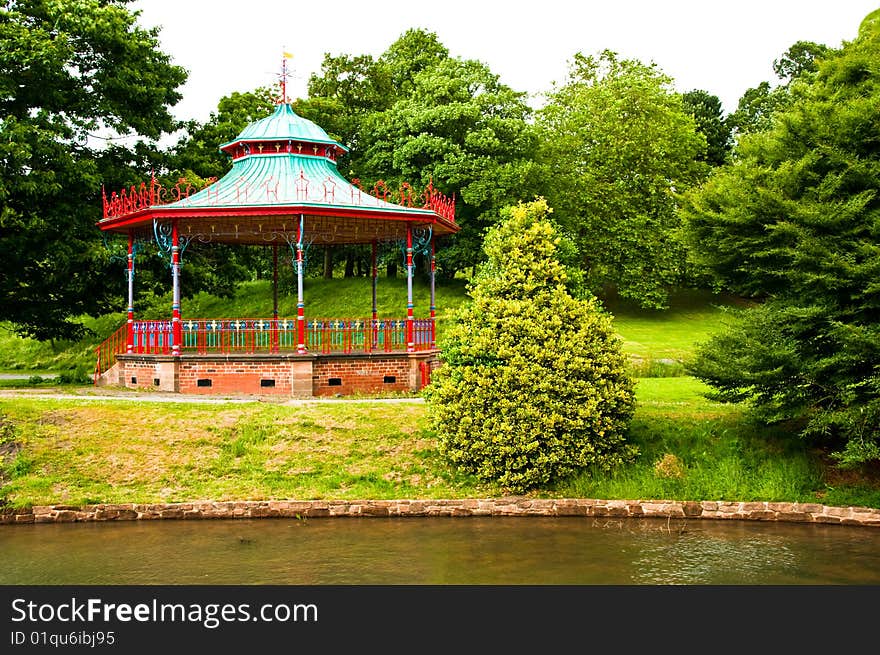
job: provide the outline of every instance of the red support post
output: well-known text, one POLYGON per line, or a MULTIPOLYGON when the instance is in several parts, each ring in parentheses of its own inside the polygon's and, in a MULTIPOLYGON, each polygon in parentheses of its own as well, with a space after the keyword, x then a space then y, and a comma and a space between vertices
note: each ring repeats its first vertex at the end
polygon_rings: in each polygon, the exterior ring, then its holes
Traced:
POLYGON ((378 277, 377 258, 377 241, 373 239, 371 246, 371 264, 372 286, 372 318, 374 322, 377 318, 377 281, 378 277))
POLYGON ((406 346, 407 352, 413 352, 415 348, 414 340, 413 291, 412 287, 413 283, 413 257, 412 228, 410 223, 407 223, 406 244, 407 295, 407 311, 406 334, 406 346))
MULTIPOLYGON (((372 287, 372 319, 369 337, 370 342, 367 351, 372 351, 373 347, 377 344, 378 335, 377 330, 377 282, 378 278, 377 255, 378 247, 375 238, 371 245, 371 273, 372 279, 371 283, 372 287)), ((367 334, 365 330, 365 342, 367 339, 367 334)))
POLYGON ((303 285, 303 229, 304 218, 301 214, 297 235, 296 253, 298 298, 297 309, 297 352, 302 354, 306 352, 303 285))
POLYGON ((276 242, 273 246, 273 308, 272 335, 272 341, 271 350, 273 353, 278 352, 279 348, 278 333, 278 318, 279 314, 278 309, 278 246, 276 242))
POLYGON ((436 269, 435 252, 435 244, 433 234, 431 236, 431 249, 430 272, 430 345, 431 349, 436 348, 435 305, 435 273, 436 269))
POLYGON ((127 266, 128 299, 127 314, 126 347, 126 352, 130 354, 134 351, 134 335, 133 331, 134 319, 133 296, 134 268, 134 237, 132 232, 129 232, 128 239, 127 266))
POLYGON ((172 320, 172 345, 171 352, 172 356, 179 356, 181 351, 182 341, 182 331, 180 305, 180 254, 178 224, 176 220, 172 222, 172 267, 173 289, 172 320))

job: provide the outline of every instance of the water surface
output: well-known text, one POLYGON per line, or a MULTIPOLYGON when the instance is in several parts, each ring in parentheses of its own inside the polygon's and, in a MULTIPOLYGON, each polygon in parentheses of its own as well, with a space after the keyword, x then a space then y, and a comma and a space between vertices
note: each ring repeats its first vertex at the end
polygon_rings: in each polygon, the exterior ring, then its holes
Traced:
POLYGON ((608 519, 565 517, 415 517, 411 518, 326 518, 306 519, 173 520, 0 526, 1 584, 56 585, 91 584, 223 584, 246 585, 414 584, 529 585, 829 585, 880 584, 880 529, 869 527, 722 520, 608 519))

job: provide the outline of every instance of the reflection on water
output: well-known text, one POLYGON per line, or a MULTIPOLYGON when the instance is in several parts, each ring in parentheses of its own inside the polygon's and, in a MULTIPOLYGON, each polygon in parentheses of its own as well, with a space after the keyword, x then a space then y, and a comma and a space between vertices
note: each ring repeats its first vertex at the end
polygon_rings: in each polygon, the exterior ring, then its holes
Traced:
POLYGON ((713 585, 880 584, 880 529, 861 527, 701 520, 556 518, 461 518, 374 518, 160 521, 0 526, 0 550, 5 565, 0 570, 0 584, 304 584, 516 584, 713 585))

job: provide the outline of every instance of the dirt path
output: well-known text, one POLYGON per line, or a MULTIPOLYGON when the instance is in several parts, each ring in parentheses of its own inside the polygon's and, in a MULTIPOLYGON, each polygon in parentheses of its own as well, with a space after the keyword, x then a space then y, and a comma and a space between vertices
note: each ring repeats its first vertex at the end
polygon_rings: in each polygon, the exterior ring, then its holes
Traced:
POLYGON ((243 394, 239 395, 205 396, 164 392, 145 392, 89 387, 76 387, 71 389, 55 388, 34 388, 0 389, 0 398, 32 398, 70 400, 124 400, 142 402, 157 402, 211 404, 265 403, 284 405, 298 405, 330 403, 422 403, 424 399, 417 397, 368 398, 345 398, 341 397, 323 398, 293 398, 286 396, 254 395, 243 394))

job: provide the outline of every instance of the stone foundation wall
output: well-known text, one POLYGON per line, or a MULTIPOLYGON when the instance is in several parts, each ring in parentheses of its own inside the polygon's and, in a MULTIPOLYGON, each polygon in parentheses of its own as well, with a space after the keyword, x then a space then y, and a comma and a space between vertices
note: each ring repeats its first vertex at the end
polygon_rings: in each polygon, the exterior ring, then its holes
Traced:
POLYGON ((335 358, 329 357, 316 360, 313 370, 313 394, 317 396, 340 395, 351 395, 357 393, 373 393, 385 391, 396 392, 414 390, 418 390, 418 386, 412 389, 410 377, 411 364, 407 356, 374 356, 362 357, 348 356, 343 358, 335 358))
POLYGON ((256 394, 283 394, 290 395, 292 391, 292 371, 291 362, 250 360, 224 361, 215 359, 208 361, 181 359, 179 370, 179 392, 189 394, 231 394, 235 393, 256 394))
POLYGON ((413 353, 290 354, 250 354, 184 355, 180 356, 131 354, 119 355, 116 365, 99 380, 99 385, 117 383, 130 389, 141 389, 189 394, 230 394, 285 395, 301 397, 343 395, 362 393, 419 391, 423 384, 423 366, 435 367, 439 362, 437 351, 422 351, 413 353))
POLYGON ((157 363, 145 361, 127 361, 119 372, 120 381, 126 388, 133 389, 141 389, 158 390, 161 385, 161 378, 157 363))
POLYGON ((35 506, 26 510, 8 510, 0 514, 0 524, 19 524, 168 519, 308 518, 329 517, 463 517, 484 516, 503 517, 546 516, 557 517, 652 518, 778 521, 880 527, 880 510, 860 507, 832 507, 816 504, 765 502, 729 502, 711 501, 693 502, 625 500, 565 499, 527 499, 514 497, 497 499, 308 501, 282 500, 219 502, 208 501, 168 504, 113 504, 78 506, 59 505, 35 506))

